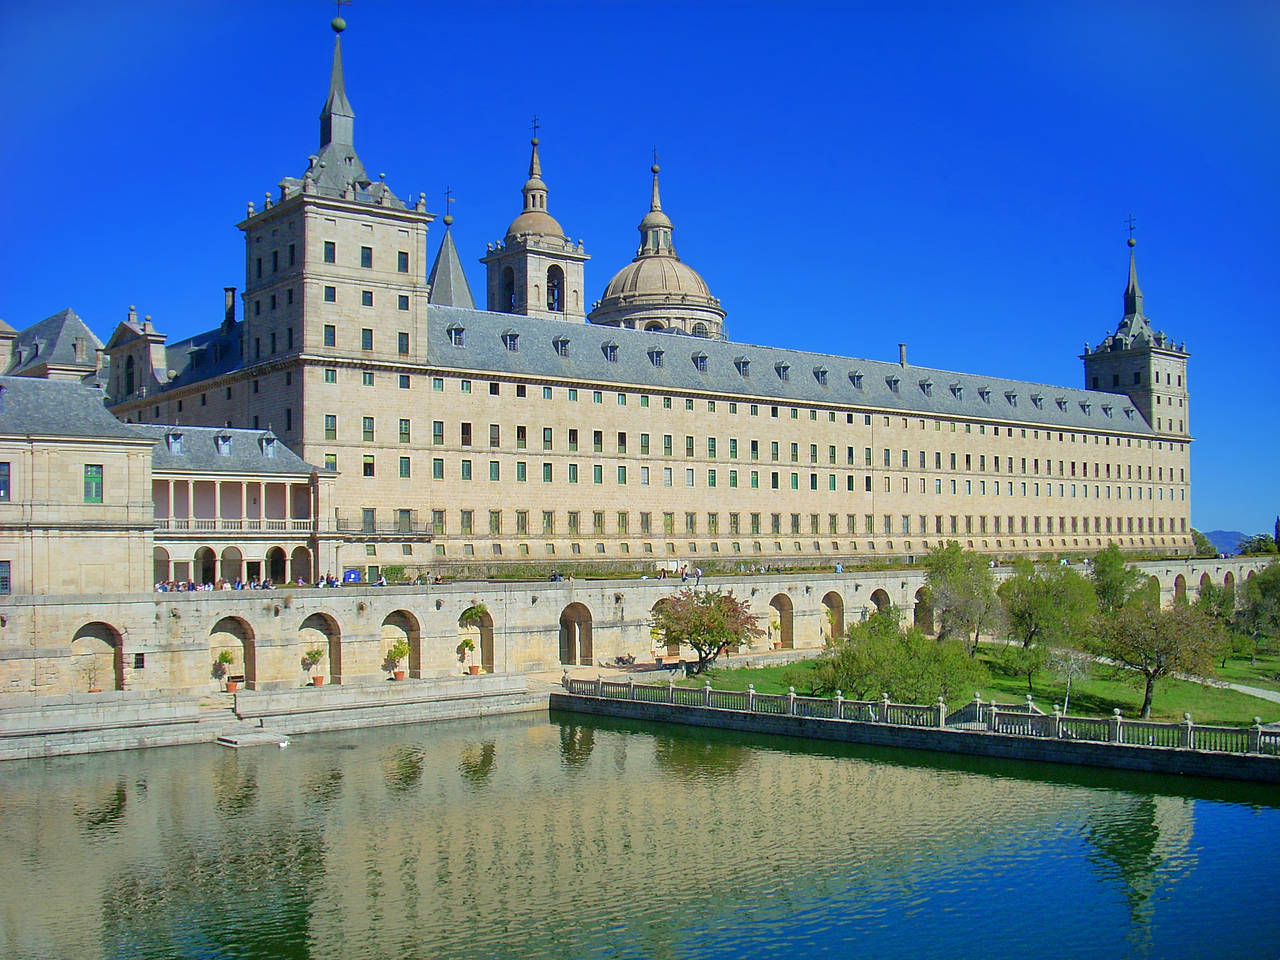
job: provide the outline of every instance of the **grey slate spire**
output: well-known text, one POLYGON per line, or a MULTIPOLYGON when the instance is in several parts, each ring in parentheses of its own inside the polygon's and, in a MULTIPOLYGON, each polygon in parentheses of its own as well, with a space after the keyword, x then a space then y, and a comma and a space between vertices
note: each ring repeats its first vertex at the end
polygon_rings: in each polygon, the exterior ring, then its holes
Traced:
POLYGON ((342 59, 340 35, 335 37, 335 43, 328 96, 320 116, 321 129, 320 144, 322 149, 332 142, 349 145, 353 144, 354 120, 354 112, 346 95, 342 59))
POLYGON ((1137 318, 1143 316, 1143 295, 1138 283, 1136 271, 1136 263, 1134 250, 1135 242, 1131 238, 1129 242, 1131 255, 1130 260, 1128 281, 1124 296, 1125 318, 1137 318))
POLYGON ((448 226, 452 218, 445 216, 446 228, 438 254, 429 275, 430 293, 427 301, 431 304, 475 309, 474 301, 448 226))
MULTIPOLYGON (((320 116, 320 149, 306 173, 319 192, 341 196, 350 191, 368 190, 371 181, 355 151, 354 142, 354 112, 346 95, 340 36, 336 36, 328 95, 320 116)), ((340 18, 335 18, 332 24, 335 33, 340 35, 347 24, 340 18)))

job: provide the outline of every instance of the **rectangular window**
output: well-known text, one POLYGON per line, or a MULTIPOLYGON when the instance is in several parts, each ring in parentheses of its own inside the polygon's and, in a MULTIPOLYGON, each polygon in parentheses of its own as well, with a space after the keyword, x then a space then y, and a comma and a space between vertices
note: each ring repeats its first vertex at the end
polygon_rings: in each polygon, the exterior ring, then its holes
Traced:
POLYGON ((410 419, 399 419, 399 443, 410 443, 410 419))
POLYGON ((362 371, 362 385, 367 386, 374 386, 374 375, 372 371, 362 371))
POLYGON ((640 436, 640 451, 641 455, 648 455, 650 451, 650 436, 646 433, 642 433, 640 436))
POLYGON ((362 328, 361 333, 361 348, 364 350, 373 350, 373 330, 370 328, 362 328))
POLYGON ((375 476, 374 459, 373 455, 364 455, 362 461, 362 477, 370 478, 375 476))
POLYGON ((373 264, 373 252, 371 247, 362 245, 360 253, 360 266, 363 268, 372 268, 373 264))
POLYGON ((542 511, 542 532, 545 534, 553 534, 555 530, 554 511, 542 511))
POLYGON ((373 442, 374 438, 374 417, 362 417, 362 439, 364 443, 373 442))
POLYGON ((410 478, 410 457, 399 457, 399 476, 402 478, 410 478))
POLYGON ((323 261, 326 263, 336 263, 336 245, 334 241, 324 241, 323 246, 323 261))
POLYGON ((98 464, 85 464, 83 473, 84 487, 84 503, 103 503, 103 466, 98 464))
POLYGON ((489 461, 489 477, 490 481, 500 481, 500 461, 489 461))
POLYGON ((374 298, 373 291, 367 290, 361 290, 361 305, 367 307, 372 307, 374 304, 374 298))
POLYGON ((470 481, 472 478, 472 461, 469 459, 460 460, 460 478, 465 481, 470 481))
POLYGON ((460 424, 460 445, 469 447, 472 443, 472 426, 470 422, 464 422, 460 424))
POLYGON ((0 462, 0 502, 11 502, 10 482, 11 476, 11 464, 8 462, 0 462))
POLYGON ((596 464, 592 466, 593 474, 593 483, 598 484, 602 484, 603 480, 603 468, 601 464, 596 464))
POLYGON ((460 513, 460 534, 469 535, 473 533, 474 515, 474 511, 470 510, 462 510, 460 513))
POLYGON ((407 251, 399 251, 397 255, 397 271, 403 273, 409 273, 409 255, 407 251))
POLYGON ((553 433, 552 428, 548 427, 543 429, 543 449, 548 451, 553 449, 553 433))
POLYGON ((529 511, 525 510, 518 510, 516 513, 516 531, 517 535, 528 535, 528 525, 529 511))
MULTIPOLYGON (((331 303, 336 302, 336 287, 327 284, 323 289, 323 301, 331 303)), ((331 343, 325 342, 329 345, 333 345, 331 343)))
POLYGON ((410 389, 410 375, 406 374, 401 374, 398 379, 399 379, 398 385, 400 389, 410 389))
POLYGON ((578 482, 578 464, 574 463, 567 464, 567 481, 572 484, 578 482))
POLYGON ((553 479, 553 465, 550 463, 542 463, 542 478, 544 483, 551 483, 553 479))
POLYGON ((4 560, 0 562, 0 595, 7 595, 11 594, 11 561, 4 560))
POLYGON ((516 478, 517 482, 527 482, 527 461, 516 461, 516 478))
POLYGON ((617 483, 620 485, 626 485, 627 481, 627 470, 626 466, 619 465, 617 468, 617 483))
POLYGON ((432 422, 432 443, 436 445, 440 445, 444 443, 444 422, 436 420, 432 422))
POLYGON ((337 416, 332 414, 324 414, 324 440, 337 440, 337 416))
POLYGON ((496 447, 500 446, 500 425, 491 423, 489 433, 489 445, 492 447, 496 447))
POLYGON ((432 458, 432 479, 437 480, 442 480, 444 476, 444 462, 442 458, 432 458))

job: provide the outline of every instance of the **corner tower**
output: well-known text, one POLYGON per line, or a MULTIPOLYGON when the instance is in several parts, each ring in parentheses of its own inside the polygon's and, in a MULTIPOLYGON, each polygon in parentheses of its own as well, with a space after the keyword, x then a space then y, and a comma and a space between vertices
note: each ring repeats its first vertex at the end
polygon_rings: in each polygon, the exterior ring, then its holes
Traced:
POLYGON ((1087 343, 1081 358, 1085 364, 1085 388, 1127 395, 1158 435, 1184 440, 1189 438, 1189 404, 1187 380, 1187 360, 1189 356, 1184 344, 1177 344, 1162 331, 1155 332, 1143 309, 1143 295, 1137 279, 1134 249, 1136 240, 1129 238, 1130 258, 1128 283, 1124 292, 1124 315, 1115 332, 1109 335, 1092 351, 1087 343))
POLYGON ((634 260, 613 277, 600 300, 595 303, 588 318, 592 323, 646 330, 670 330, 713 339, 726 339, 724 328, 725 312, 701 276, 677 257, 672 238, 674 225, 662 209, 659 187, 659 167, 655 161, 652 167, 651 207, 638 226, 641 242, 634 260))
POLYGON ((589 259, 580 241, 575 245, 547 210, 548 189, 541 176, 539 140, 536 136, 531 141, 532 148, 528 179, 522 189, 524 203, 522 212, 509 226, 504 240, 489 244, 487 254, 481 260, 487 267, 487 308, 491 311, 560 320, 585 321, 584 296, 584 262, 589 259))

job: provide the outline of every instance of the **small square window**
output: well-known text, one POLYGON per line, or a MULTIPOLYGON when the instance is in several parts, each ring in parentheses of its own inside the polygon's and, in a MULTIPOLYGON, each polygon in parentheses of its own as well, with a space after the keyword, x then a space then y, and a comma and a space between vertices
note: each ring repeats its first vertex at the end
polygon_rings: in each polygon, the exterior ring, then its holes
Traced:
POLYGON ((399 251, 397 255, 397 271, 403 273, 409 273, 409 255, 407 251, 399 251))
POLYGON ((336 263, 336 245, 334 241, 324 241, 323 248, 323 261, 326 263, 336 263))
POLYGON ((371 247, 362 245, 360 255, 360 264, 362 268, 372 268, 373 264, 373 252, 371 247))
POLYGON ((336 287, 329 285, 325 285, 323 293, 323 298, 325 302, 329 302, 331 303, 336 302, 336 287))
POLYGON ((373 292, 369 290, 361 290, 361 300, 362 306, 371 307, 374 305, 373 292))
POLYGON ((409 311, 409 297, 406 295, 398 295, 398 310, 403 311, 409 311))
POLYGON ((410 389, 410 375, 402 374, 399 377, 399 389, 410 389))

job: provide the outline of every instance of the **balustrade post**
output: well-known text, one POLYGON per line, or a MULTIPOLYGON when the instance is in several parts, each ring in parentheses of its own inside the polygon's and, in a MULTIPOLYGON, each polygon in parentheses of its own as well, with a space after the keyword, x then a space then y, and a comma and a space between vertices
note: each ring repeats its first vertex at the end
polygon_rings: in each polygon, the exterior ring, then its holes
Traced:
POLYGON ((998 728, 997 706, 994 701, 989 704, 990 708, 987 723, 987 729, 991 732, 997 732, 998 728))
POLYGON ((882 694, 881 705, 882 709, 881 722, 885 723, 889 723, 889 710, 891 702, 888 692, 882 694))
POLYGON ((595 681, 595 696, 598 698, 602 696, 602 687, 603 679, 601 675, 597 674, 595 681))
POLYGON ((1053 706, 1052 737, 1059 740, 1062 736, 1062 712, 1060 704, 1055 703, 1053 706))
POLYGON ((667 703, 674 703, 675 678, 673 673, 668 675, 668 680, 667 703))
POLYGON ((787 715, 795 715, 796 696, 794 686, 790 686, 787 701, 787 715))
POLYGON ((1114 708, 1112 717, 1109 720, 1109 742, 1114 743, 1118 743, 1122 742, 1122 718, 1120 708, 1114 708))
POLYGON ((844 699, 841 690, 837 690, 834 698, 833 717, 839 720, 843 719, 843 713, 844 699))
POLYGON ((982 710, 983 704, 980 692, 979 691, 975 691, 973 702, 976 710, 975 718, 977 722, 981 723, 983 719, 983 715, 982 710))
POLYGON ((746 693, 746 708, 747 712, 754 712, 755 700, 755 693, 754 684, 749 684, 746 693))
POLYGON ((634 692, 635 684, 634 677, 628 675, 628 700, 635 700, 634 692))
POLYGON ((561 684, 566 690, 571 692, 571 679, 567 669, 562 673, 561 684))
POLYGON ((1180 729, 1180 737, 1179 746, 1188 749, 1192 748, 1194 743, 1193 734, 1193 726, 1192 713, 1184 713, 1184 717, 1180 729))
POLYGON ((936 726, 943 729, 946 725, 947 709, 945 701, 943 697, 939 696, 937 701, 936 710, 936 726))
POLYGON ((703 700, 704 706, 709 707, 711 706, 711 699, 712 687, 711 683, 708 679, 705 683, 703 694, 703 700))
POLYGON ((1248 735, 1247 752, 1254 753, 1261 753, 1262 723, 1261 717, 1254 717, 1254 722, 1248 731, 1248 735))

